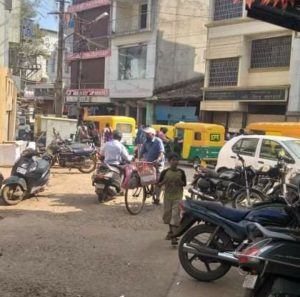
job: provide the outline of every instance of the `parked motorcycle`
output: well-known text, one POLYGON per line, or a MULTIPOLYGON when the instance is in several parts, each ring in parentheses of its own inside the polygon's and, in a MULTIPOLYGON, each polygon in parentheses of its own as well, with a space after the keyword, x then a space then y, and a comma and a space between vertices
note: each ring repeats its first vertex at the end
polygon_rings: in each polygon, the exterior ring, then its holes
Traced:
MULTIPOLYGON (((245 289, 245 296, 252 297, 280 297, 300 297, 300 234, 299 230, 288 230, 270 231, 258 224, 249 226, 249 236, 254 242, 242 250, 236 253, 239 263, 239 267, 248 273, 245 278, 243 285, 245 289)), ((298 222, 300 222, 299 217, 298 211, 298 222)))
POLYGON ((210 201, 218 201, 225 204, 233 200, 234 197, 239 197, 245 193, 251 203, 264 201, 265 197, 261 192, 251 187, 256 176, 256 171, 250 166, 246 168, 244 160, 241 156, 237 156, 241 162, 241 166, 238 166, 234 169, 228 169, 218 173, 211 169, 203 168, 199 166, 195 167, 196 172, 192 183, 192 187, 189 191, 192 199, 198 199, 210 201))
MULTIPOLYGON (((289 167, 287 158, 282 156, 278 155, 278 161, 276 166, 270 168, 266 171, 258 171, 252 185, 252 189, 254 189, 260 192, 270 199, 275 199, 280 195, 283 199, 287 199, 291 203, 292 203, 299 199, 298 187, 294 185, 287 182, 287 176, 291 168, 289 167)), ((245 190, 242 190, 234 195, 233 200, 233 207, 242 209, 252 207, 255 202, 258 202, 247 198, 247 194, 245 190)))
POLYGON ((247 237, 247 224, 251 222, 258 222, 265 226, 282 227, 287 227, 294 228, 299 226, 294 217, 286 208, 286 203, 282 201, 278 201, 278 203, 268 202, 263 203, 251 210, 239 210, 225 207, 218 203, 213 202, 197 201, 189 199, 181 202, 180 206, 182 219, 181 224, 174 237, 179 237, 183 235, 179 245, 179 259, 184 270, 191 276, 200 281, 210 281, 218 279, 227 273, 233 264, 227 261, 223 261, 219 259, 214 259, 212 255, 219 252, 227 252, 234 251, 247 237), (200 224, 193 227, 194 224, 200 224))
POLYGON ((43 191, 45 186, 48 182, 50 175, 50 169, 51 157, 47 156, 40 158, 36 157, 37 153, 34 149, 27 149, 22 152, 20 159, 16 161, 13 167, 11 172, 11 176, 3 181, 3 187, 1 191, 1 196, 5 203, 9 205, 14 205, 19 203, 25 198, 29 197, 43 191))
POLYGON ((118 194, 121 190, 121 181, 122 183, 121 172, 122 168, 118 165, 109 165, 104 163, 100 163, 96 171, 92 176, 92 184, 95 188, 95 191, 97 195, 99 203, 102 203, 112 198, 118 194))
POLYGON ((61 167, 65 167, 70 169, 73 168, 79 169, 78 170, 83 173, 90 173, 94 171, 96 167, 97 159, 97 149, 90 145, 79 143, 72 143, 64 141, 60 138, 59 134, 54 132, 54 139, 47 148, 47 152, 53 156, 51 166, 55 165, 56 163, 61 167))

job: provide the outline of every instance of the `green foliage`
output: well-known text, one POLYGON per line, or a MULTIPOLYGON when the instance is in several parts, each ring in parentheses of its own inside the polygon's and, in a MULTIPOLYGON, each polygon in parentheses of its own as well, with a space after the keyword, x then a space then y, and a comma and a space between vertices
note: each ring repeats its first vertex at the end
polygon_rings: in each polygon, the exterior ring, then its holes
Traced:
POLYGON ((29 19, 36 17, 37 13, 37 7, 39 6, 40 0, 21 0, 21 19, 26 19, 31 18, 29 19))

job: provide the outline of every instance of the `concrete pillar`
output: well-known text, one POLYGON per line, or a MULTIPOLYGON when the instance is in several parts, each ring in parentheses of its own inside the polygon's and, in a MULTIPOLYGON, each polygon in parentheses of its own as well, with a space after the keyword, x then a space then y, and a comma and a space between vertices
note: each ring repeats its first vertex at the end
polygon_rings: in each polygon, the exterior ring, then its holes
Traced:
POLYGON ((290 86, 289 100, 287 110, 287 116, 298 117, 298 121, 299 120, 300 112, 300 38, 295 38, 295 36, 292 40, 291 65, 290 63, 290 82, 291 88, 290 86))
POLYGON ((125 116, 129 116, 130 114, 130 108, 129 104, 126 104, 125 107, 125 116))
POLYGON ((146 105, 146 125, 150 125, 153 124, 154 116, 154 104, 150 102, 147 102, 146 105))

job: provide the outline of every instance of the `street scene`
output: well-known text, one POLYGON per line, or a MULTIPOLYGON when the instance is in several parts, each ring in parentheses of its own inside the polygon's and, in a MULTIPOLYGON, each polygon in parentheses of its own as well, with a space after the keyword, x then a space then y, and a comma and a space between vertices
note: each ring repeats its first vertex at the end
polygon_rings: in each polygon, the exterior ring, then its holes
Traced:
MULTIPOLYGON (((172 247, 169 241, 164 240, 166 228, 161 219, 162 207, 148 203, 142 213, 137 216, 130 216, 126 210, 123 196, 102 205, 98 204, 91 182, 91 177, 75 171, 54 168, 46 191, 13 207, 1 206, 1 246, 0 269, 1 296, 28 296, 67 297, 80 296, 84 297, 119 296, 197 296, 201 295, 218 296, 240 296, 242 278, 235 268, 223 279, 214 283, 200 283, 188 276, 179 265, 177 248, 172 247), (231 285, 227 286, 228 281, 231 285)), ((7 176, 10 170, 1 168, 1 172, 7 176)), ((191 168, 185 168, 191 178, 191 168)))
POLYGON ((300 64, 300 0, 71 0, 0 0, 0 293, 0 297, 199 297, 300 297, 300 100, 299 74, 300 64))

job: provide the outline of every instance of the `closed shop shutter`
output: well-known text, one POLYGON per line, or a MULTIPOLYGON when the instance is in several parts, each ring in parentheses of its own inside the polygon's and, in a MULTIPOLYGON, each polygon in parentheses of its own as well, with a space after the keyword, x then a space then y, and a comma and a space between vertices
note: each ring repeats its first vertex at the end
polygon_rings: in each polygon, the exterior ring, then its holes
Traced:
POLYGON ((240 132, 238 131, 242 128, 243 118, 243 113, 230 113, 229 120, 229 132, 240 132))
POLYGON ((258 114, 248 114, 247 124, 249 124, 255 122, 284 122, 285 120, 285 116, 283 115, 274 115, 266 114, 268 115, 258 114))
POLYGON ((221 125, 226 126, 226 119, 227 115, 226 112, 214 112, 213 115, 213 122, 214 124, 218 124, 221 125))

